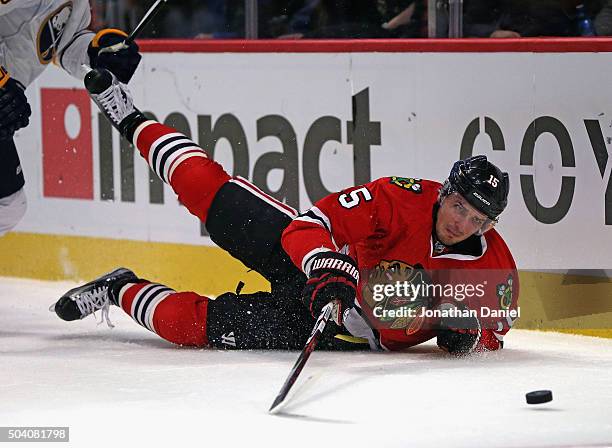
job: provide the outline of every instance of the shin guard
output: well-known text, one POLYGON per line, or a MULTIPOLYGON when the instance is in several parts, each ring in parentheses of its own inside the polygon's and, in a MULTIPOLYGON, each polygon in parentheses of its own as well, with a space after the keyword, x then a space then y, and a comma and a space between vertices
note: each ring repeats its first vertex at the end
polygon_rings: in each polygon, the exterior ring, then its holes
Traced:
POLYGON ((159 284, 144 282, 139 283, 128 283, 121 288, 118 295, 119 306, 134 319, 137 323, 173 343, 181 345, 202 347, 208 345, 208 339, 206 333, 206 324, 208 303, 209 299, 192 292, 176 292, 169 288, 159 284))
POLYGON ((151 168, 162 180, 170 185, 178 196, 181 203, 185 205, 190 212, 205 222, 211 204, 218 190, 231 178, 221 165, 209 158, 205 151, 189 138, 172 128, 151 120, 141 123, 134 132, 133 141, 142 156, 148 163, 151 168))

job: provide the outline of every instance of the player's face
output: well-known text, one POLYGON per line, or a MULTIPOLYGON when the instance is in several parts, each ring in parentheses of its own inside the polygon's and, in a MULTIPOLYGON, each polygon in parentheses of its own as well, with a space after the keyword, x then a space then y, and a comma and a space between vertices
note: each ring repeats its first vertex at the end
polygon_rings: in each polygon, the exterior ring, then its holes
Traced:
POLYGON ((483 233, 492 227, 491 221, 485 215, 478 211, 472 206, 458 193, 452 193, 443 200, 440 206, 437 217, 436 226, 436 233, 441 243, 448 245, 456 244, 466 239, 478 231, 482 231, 483 233))

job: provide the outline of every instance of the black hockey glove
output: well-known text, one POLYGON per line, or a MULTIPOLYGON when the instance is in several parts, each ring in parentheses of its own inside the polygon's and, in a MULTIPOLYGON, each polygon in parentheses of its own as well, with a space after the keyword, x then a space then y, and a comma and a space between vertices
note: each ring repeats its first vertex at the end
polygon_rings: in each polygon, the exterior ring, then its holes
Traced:
POLYGON ((125 41, 127 34, 121 30, 115 29, 103 29, 96 34, 93 39, 88 48, 88 53, 90 60, 90 64, 92 68, 104 68, 110 71, 123 83, 128 83, 136 70, 141 58, 138 46, 135 42, 129 42, 127 48, 114 52, 99 52, 102 48, 111 46, 125 41))
POLYGON ((313 261, 309 277, 303 292, 302 301, 316 319, 325 305, 334 300, 338 300, 333 319, 337 324, 341 325, 344 311, 354 306, 357 285, 359 281, 359 270, 354 260, 346 255, 330 251, 317 255, 313 261))
MULTIPOLYGON (((451 316, 441 318, 437 335, 437 345, 444 350, 452 354, 461 355, 469 354, 477 348, 481 338, 482 330, 481 325, 477 317, 471 316, 467 317, 451 316)), ((445 309, 456 308, 454 309, 467 311, 468 309, 463 306, 457 307, 451 304, 444 304, 441 306, 448 305, 445 309)))
POLYGON ((25 88, 20 82, 10 77, 4 68, 0 66, 0 140, 7 140, 11 139, 17 130, 28 126, 31 113, 31 109, 24 92, 25 88))

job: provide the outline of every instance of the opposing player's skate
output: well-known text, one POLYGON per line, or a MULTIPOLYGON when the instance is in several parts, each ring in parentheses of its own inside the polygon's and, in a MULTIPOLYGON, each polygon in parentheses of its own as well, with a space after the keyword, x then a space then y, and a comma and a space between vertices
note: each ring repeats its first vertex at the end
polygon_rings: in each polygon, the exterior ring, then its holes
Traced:
POLYGON ((111 304, 117 304, 117 300, 116 296, 117 292, 113 286, 122 285, 129 282, 138 280, 135 274, 127 268, 119 268, 115 270, 81 286, 71 289, 60 298, 55 304, 51 305, 50 310, 55 312, 60 318, 66 321, 70 321, 82 319, 98 310, 102 310, 102 317, 108 322, 108 311, 111 304))
POLYGON ((84 84, 92 99, 97 105, 101 111, 119 132, 123 135, 127 135, 131 129, 141 122, 145 120, 141 112, 134 107, 132 97, 130 92, 126 85, 122 83, 109 71, 105 69, 93 69, 87 73, 84 80, 84 84))

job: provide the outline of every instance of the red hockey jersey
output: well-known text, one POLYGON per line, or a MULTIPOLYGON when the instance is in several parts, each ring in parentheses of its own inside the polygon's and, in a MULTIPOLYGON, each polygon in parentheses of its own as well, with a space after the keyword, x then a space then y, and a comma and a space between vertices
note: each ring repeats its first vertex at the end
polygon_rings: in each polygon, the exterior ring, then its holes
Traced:
MULTIPOLYGON (((480 283, 482 287, 481 293, 461 300, 467 308, 477 310, 482 328, 480 340, 474 350, 495 350, 501 347, 504 334, 509 330, 515 318, 498 315, 494 309, 517 310, 518 280, 515 263, 509 250, 500 235, 493 229, 481 236, 470 236, 470 244, 460 244, 436 256, 432 233, 440 183, 416 178, 385 177, 361 186, 356 186, 328 196, 317 202, 311 209, 293 220, 283 233, 282 244, 294 263, 307 274, 314 255, 329 250, 346 252, 355 259, 361 272, 391 265, 408 266, 422 266, 433 278, 444 277, 445 284, 480 283), (484 306, 493 311, 493 316, 479 313, 484 306)), ((423 342, 436 336, 436 331, 427 325, 420 328, 382 328, 370 312, 365 312, 366 319, 371 327, 377 329, 376 334, 382 347, 389 350, 400 350, 423 342)), ((360 286, 357 301, 363 311, 371 311, 364 301, 360 286)), ((366 279, 362 274, 359 286, 366 279)))

